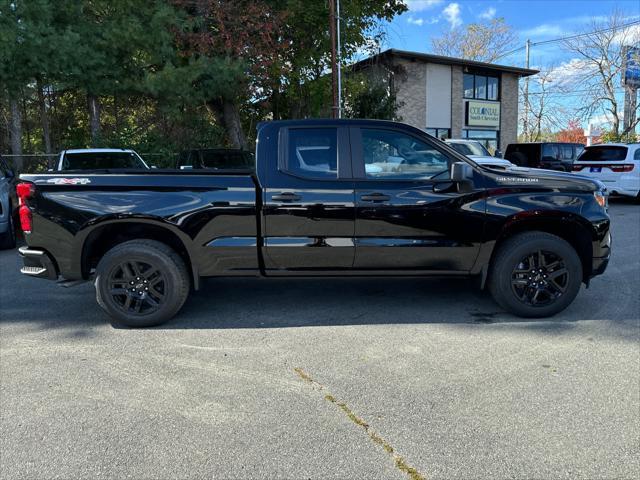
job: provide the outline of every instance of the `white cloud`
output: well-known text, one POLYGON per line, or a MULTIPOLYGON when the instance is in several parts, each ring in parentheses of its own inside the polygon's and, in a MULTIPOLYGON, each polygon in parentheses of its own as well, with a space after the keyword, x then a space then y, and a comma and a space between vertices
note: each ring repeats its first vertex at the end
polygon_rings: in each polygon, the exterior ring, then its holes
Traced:
POLYGON ((443 9, 442 13, 446 20, 450 24, 452 29, 458 27, 463 23, 460 17, 461 12, 460 7, 458 3, 450 3, 443 9))
POLYGON ((632 45, 637 45, 640 41, 640 24, 636 24, 615 32, 613 38, 613 42, 617 44, 632 45))
POLYGON ((424 19, 422 18, 416 18, 412 16, 410 16, 407 18, 407 22, 414 25, 421 26, 424 24, 424 19))
POLYGON ((528 38, 533 37, 561 36, 567 33, 566 31, 566 27, 564 28, 559 25, 549 24, 542 24, 535 27, 521 31, 521 35, 528 38))
POLYGON ((444 0, 407 0, 406 2, 408 7, 410 11, 418 12, 419 11, 423 11, 433 7, 439 4, 443 3, 444 0))
POLYGON ((489 7, 488 9, 480 13, 479 16, 480 19, 489 20, 493 19, 495 17, 496 13, 496 8, 492 7, 489 7))
POLYGON ((576 86, 577 84, 584 75, 592 71, 594 67, 586 60, 578 58, 573 58, 568 61, 564 62, 557 67, 553 68, 550 73, 550 79, 553 86, 557 89, 576 86))

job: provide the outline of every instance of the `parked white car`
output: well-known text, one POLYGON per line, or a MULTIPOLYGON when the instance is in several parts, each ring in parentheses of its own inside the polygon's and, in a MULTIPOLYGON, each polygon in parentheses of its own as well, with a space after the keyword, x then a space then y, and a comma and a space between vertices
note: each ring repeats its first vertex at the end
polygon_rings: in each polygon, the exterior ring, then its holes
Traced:
POLYGON ((134 150, 126 149, 115 149, 98 148, 94 149, 78 149, 62 150, 55 170, 59 171, 68 170, 90 170, 113 169, 130 169, 132 168, 149 169, 149 167, 140 156, 134 150))
POLYGON ((640 197, 640 143, 627 144, 619 143, 610 143, 590 146, 586 147, 584 151, 576 160, 573 165, 572 173, 598 179, 605 184, 610 194, 616 194, 634 197, 640 197))
POLYGON ((490 152, 478 141, 466 139, 444 139, 445 143, 458 152, 468 157, 477 163, 481 165, 504 170, 509 169, 516 165, 507 160, 491 156, 490 152))

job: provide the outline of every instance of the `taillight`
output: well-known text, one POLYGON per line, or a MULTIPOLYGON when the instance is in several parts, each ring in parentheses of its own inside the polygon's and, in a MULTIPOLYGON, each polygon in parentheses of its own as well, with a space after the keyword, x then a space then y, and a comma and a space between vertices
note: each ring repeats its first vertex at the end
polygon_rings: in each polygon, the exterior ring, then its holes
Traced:
POLYGON ((577 172, 581 171, 584 167, 585 168, 583 165, 579 165, 573 164, 572 169, 572 171, 577 172))
POLYGON ((20 208, 19 209, 19 213, 21 228, 24 233, 30 233, 32 229, 32 213, 27 204, 27 200, 33 196, 35 192, 35 185, 31 183, 21 183, 16 186, 16 191, 19 201, 20 208))
POLYGON ((622 165, 609 165, 608 167, 614 172, 620 173, 629 172, 633 170, 635 165, 631 164, 624 164, 622 165))

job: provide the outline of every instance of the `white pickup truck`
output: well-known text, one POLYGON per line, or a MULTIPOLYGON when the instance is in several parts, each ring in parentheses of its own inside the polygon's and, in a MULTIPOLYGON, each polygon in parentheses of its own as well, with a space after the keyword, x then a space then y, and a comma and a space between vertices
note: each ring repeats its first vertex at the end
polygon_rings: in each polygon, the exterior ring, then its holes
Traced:
POLYGON ((58 162, 54 170, 58 171, 75 170, 88 170, 117 169, 121 168, 128 169, 133 168, 148 169, 150 168, 140 156, 134 150, 126 149, 116 149, 96 148, 94 149, 75 149, 63 150, 60 155, 58 162))

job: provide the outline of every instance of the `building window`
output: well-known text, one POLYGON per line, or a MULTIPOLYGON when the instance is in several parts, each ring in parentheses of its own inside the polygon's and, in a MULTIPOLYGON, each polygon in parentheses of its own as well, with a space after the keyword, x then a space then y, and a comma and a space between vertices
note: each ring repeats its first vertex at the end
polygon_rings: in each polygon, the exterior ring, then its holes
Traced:
POLYGON ((447 128, 426 128, 425 131, 430 135, 436 138, 441 140, 451 138, 451 130, 447 128))
POLYGON ((474 75, 470 74, 464 74, 463 82, 464 94, 464 98, 474 98, 474 75))
POLYGON ((464 98, 487 100, 499 100, 499 78, 490 76, 466 73, 463 77, 463 82, 464 98))
POLYGON ((493 156, 499 148, 499 131, 493 130, 475 130, 467 129, 463 131, 463 138, 477 141, 483 145, 493 156))

